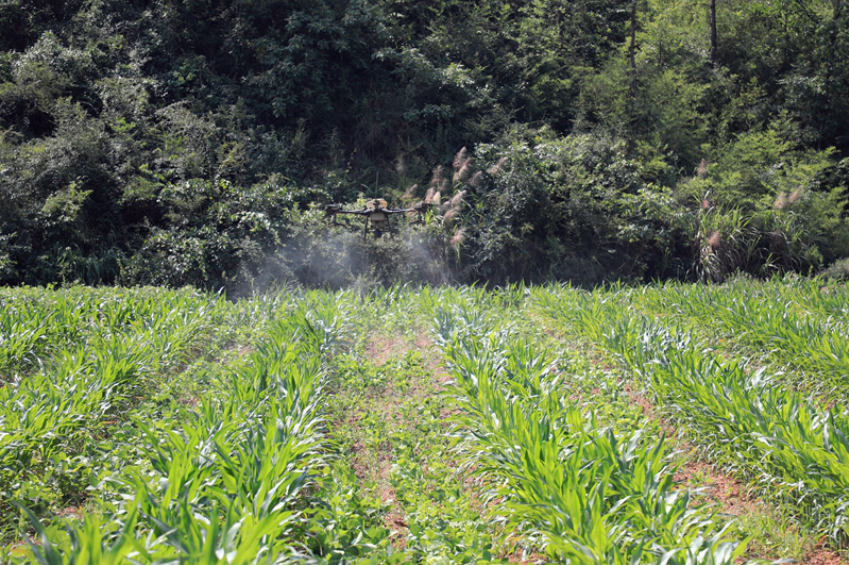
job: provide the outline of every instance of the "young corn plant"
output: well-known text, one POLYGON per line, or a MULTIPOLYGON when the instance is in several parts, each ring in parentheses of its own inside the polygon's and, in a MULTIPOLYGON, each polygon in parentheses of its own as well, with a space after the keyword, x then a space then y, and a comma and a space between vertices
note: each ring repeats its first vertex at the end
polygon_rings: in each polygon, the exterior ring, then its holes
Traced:
MULTIPOLYGON (((325 466, 322 439, 321 395, 324 379, 324 361, 336 346, 290 302, 261 302, 262 313, 248 314, 257 320, 274 316, 278 321, 267 326, 268 336, 255 343, 252 351, 215 385, 220 395, 210 400, 200 399, 186 420, 149 420, 149 413, 127 416, 128 423, 141 431, 131 449, 123 449, 140 459, 101 481, 94 512, 68 522, 65 528, 42 526, 34 514, 28 515, 41 540, 26 555, 15 555, 18 561, 45 563, 75 562, 142 563, 284 563, 302 551, 309 531, 304 513, 315 474, 325 466)), ((140 393, 139 385, 163 370, 173 371, 196 350, 195 340, 205 337, 210 317, 224 319, 221 306, 187 304, 179 297, 148 312, 106 301, 98 305, 102 324, 85 336, 87 347, 64 353, 60 351, 49 360, 51 371, 62 367, 66 379, 52 387, 55 371, 38 373, 16 388, 4 387, 2 394, 41 394, 44 398, 26 398, 17 404, 42 411, 45 417, 34 431, 21 416, 18 434, 10 434, 4 456, 17 446, 17 458, 28 457, 30 472, 45 459, 46 450, 67 450, 71 437, 82 443, 108 418, 115 418, 113 411, 140 393), (26 446, 38 444, 26 440, 35 433, 41 436, 40 451, 27 451, 26 446), (50 440, 61 435, 63 440, 55 445, 50 440)), ((186 407, 174 407, 175 413, 186 414, 186 407)))
POLYGON ((452 392, 462 412, 456 421, 468 434, 463 444, 470 466, 492 486, 488 498, 493 512, 508 525, 541 544, 550 558, 563 562, 587 564, 648 562, 669 563, 733 563, 746 547, 727 539, 710 512, 675 487, 664 440, 645 441, 639 431, 624 435, 599 427, 592 414, 580 411, 559 393, 561 379, 544 353, 535 352, 532 343, 518 339, 509 331, 482 324, 484 313, 457 308, 452 312, 439 310, 435 322, 437 339, 456 381, 452 392))
POLYGON ((610 307, 600 295, 589 297, 581 297, 585 307, 577 310, 552 310, 568 317, 569 326, 614 353, 646 383, 658 402, 672 415, 691 428, 695 440, 736 466, 741 475, 757 482, 765 492, 780 502, 795 507, 800 521, 829 537, 838 548, 848 541, 845 511, 849 506, 849 492, 846 439, 849 435, 849 415, 844 408, 824 409, 815 399, 777 384, 769 375, 767 367, 752 369, 743 361, 721 359, 689 333, 645 317, 631 310, 610 307))
POLYGON ((758 358, 759 363, 774 366, 777 372, 787 368, 783 379, 788 385, 833 399, 842 398, 849 389, 846 378, 849 374, 849 339, 847 335, 846 301, 849 297, 845 290, 807 283, 786 284, 778 281, 766 282, 744 281, 737 284, 718 287, 672 284, 665 285, 662 289, 647 288, 634 297, 632 306, 650 316, 674 317, 678 324, 715 346, 727 349, 734 353, 758 358))

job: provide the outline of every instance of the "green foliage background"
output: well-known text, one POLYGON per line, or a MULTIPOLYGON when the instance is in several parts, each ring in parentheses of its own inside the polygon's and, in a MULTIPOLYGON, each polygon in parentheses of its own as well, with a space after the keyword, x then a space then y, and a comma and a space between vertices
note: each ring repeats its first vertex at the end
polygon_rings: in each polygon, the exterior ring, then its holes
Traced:
POLYGON ((849 254, 849 236, 844 211, 849 171, 849 8, 848 0, 717 0, 717 52, 712 62, 708 6, 695 0, 528 0, 521 2, 438 0, 136 0, 0 0, 0 282, 5 284, 65 282, 190 285, 241 292, 283 280, 329 286, 406 282, 571 280, 578 283, 669 278, 720 280, 739 270, 762 276, 789 270, 814 271, 849 254), (423 199, 429 187, 445 200, 465 193, 395 240, 363 241, 351 232, 325 229, 315 205, 381 196, 397 206, 423 199), (632 8, 636 10, 633 65, 630 56, 632 8))

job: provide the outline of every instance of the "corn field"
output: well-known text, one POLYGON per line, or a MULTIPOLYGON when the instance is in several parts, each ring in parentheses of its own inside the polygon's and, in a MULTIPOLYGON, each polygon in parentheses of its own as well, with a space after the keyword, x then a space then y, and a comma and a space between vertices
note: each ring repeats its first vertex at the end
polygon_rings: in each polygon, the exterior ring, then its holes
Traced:
POLYGON ((673 285, 579 290, 568 286, 481 288, 392 287, 367 293, 289 290, 235 302, 194 290, 133 289, 1 289, 0 299, 0 563, 63 564, 525 563, 703 565, 784 561, 846 563, 849 531, 849 289, 823 280, 788 279, 763 282, 741 280, 716 286, 673 285))

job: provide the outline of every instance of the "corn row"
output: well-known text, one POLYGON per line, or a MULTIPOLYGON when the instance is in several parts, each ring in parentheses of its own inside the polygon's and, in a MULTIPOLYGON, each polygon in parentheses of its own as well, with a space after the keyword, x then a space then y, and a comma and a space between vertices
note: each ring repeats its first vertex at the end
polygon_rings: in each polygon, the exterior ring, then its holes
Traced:
POLYGON ((227 376, 223 387, 227 397, 201 401, 192 420, 181 423, 163 422, 153 425, 140 421, 143 461, 122 476, 110 479, 113 501, 102 516, 91 515, 69 525, 64 532, 46 529, 33 521, 41 540, 31 545, 32 559, 41 564, 102 563, 281 563, 297 559, 299 540, 304 539, 303 496, 323 462, 320 396, 324 375, 319 349, 328 342, 327 332, 297 313, 274 323, 244 363, 227 376))
POLYGON ((755 481, 770 496, 796 508, 799 519, 830 538, 835 545, 844 546, 849 538, 849 523, 846 518, 849 500, 849 414, 844 407, 825 409, 813 399, 775 383, 764 367, 752 371, 742 360, 722 360, 690 333, 663 325, 612 302, 607 303, 599 296, 581 295, 575 302, 551 300, 546 306, 558 317, 568 319, 573 328, 604 348, 613 352, 647 384, 658 402, 692 429, 694 439, 728 461, 745 477, 755 481))
POLYGON ((786 378, 790 384, 818 393, 845 395, 849 390, 849 296, 842 287, 826 287, 815 281, 800 285, 751 283, 717 288, 688 285, 668 285, 662 289, 647 289, 633 297, 634 306, 650 315, 665 316, 669 313, 690 330, 743 353, 755 356, 774 365, 794 369, 786 378))
POLYGON ((664 439, 648 440, 638 431, 621 434, 599 427, 591 412, 582 412, 559 394, 561 378, 544 352, 506 330, 486 329, 486 314, 459 309, 438 311, 435 322, 438 342, 456 380, 452 391, 463 412, 458 421, 469 434, 465 445, 472 467, 493 485, 489 495, 492 511, 510 527, 523 532, 543 546, 548 556, 560 562, 588 564, 612 563, 733 563, 746 547, 728 540, 709 509, 691 499, 689 493, 676 487, 664 439))

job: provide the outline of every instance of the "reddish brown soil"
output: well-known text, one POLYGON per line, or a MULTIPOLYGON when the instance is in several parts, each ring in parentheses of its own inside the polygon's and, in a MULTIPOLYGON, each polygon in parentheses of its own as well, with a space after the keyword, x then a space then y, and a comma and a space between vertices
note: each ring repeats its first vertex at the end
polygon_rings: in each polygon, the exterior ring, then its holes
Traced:
POLYGON ((835 552, 824 548, 822 541, 813 551, 809 553, 803 563, 807 565, 845 565, 847 562, 846 558, 835 552))
MULTIPOLYGON (((378 447, 379 457, 377 469, 370 468, 355 455, 354 460, 354 470, 359 478, 372 478, 377 484, 377 493, 382 502, 391 506, 384 518, 384 525, 392 531, 392 543, 399 550, 406 545, 407 524, 402 509, 395 501, 396 493, 392 486, 390 477, 393 458, 391 445, 387 442, 378 447)), ((365 348, 366 356, 379 367, 393 359, 402 358, 413 348, 424 356, 426 368, 439 382, 443 382, 443 376, 447 377, 441 359, 431 341, 423 331, 416 338, 412 346, 400 337, 373 336, 365 348)), ((392 397, 397 395, 400 391, 388 390, 382 394, 386 394, 388 403, 382 415, 383 419, 395 425, 401 425, 402 415, 396 410, 401 402, 395 402, 392 397)), ((424 387, 412 383, 403 392, 404 396, 420 396, 426 394, 424 387)), ((352 414, 347 421, 354 424, 362 417, 358 414, 352 414)), ((353 447, 355 452, 363 451, 363 446, 358 444, 353 447)))
MULTIPOLYGON (((719 471, 712 466, 703 462, 691 461, 684 464, 675 475, 675 480, 681 484, 700 488, 707 498, 716 504, 720 512, 733 516, 743 516, 760 512, 763 501, 756 497, 747 489, 745 484, 733 477, 719 471), (700 475, 700 479, 695 478, 700 475)), ((804 565, 845 565, 849 564, 846 557, 825 547, 824 539, 798 562, 804 565)), ((758 555, 759 558, 774 560, 776 556, 764 555, 758 555)))
POLYGON ((369 467, 364 463, 362 461, 359 455, 364 449, 364 447, 361 442, 355 442, 351 450, 353 452, 352 465, 355 474, 360 480, 368 478, 369 474, 369 467))
POLYGON ((633 404, 640 407, 644 416, 649 419, 658 421, 662 430, 666 436, 671 437, 677 436, 677 432, 675 428, 669 424, 666 420, 659 415, 656 408, 650 400, 638 392, 633 390, 629 383, 624 385, 624 390, 633 404))
POLYGON ((535 553, 533 553, 523 559, 522 553, 518 553, 516 554, 506 556, 508 562, 512 563, 516 563, 524 565, 531 565, 539 563, 544 562, 545 559, 543 555, 535 553))
POLYGON ((687 486, 700 488, 707 498, 718 505, 720 512, 734 516, 738 516, 750 513, 754 511, 759 501, 750 495, 745 485, 733 477, 718 471, 713 467, 703 462, 693 461, 688 461, 678 471, 675 476, 676 482, 687 486), (697 475, 701 475, 702 483, 695 484, 697 475))
MULTIPOLYGON (((706 463, 697 461, 688 461, 676 472, 675 481, 685 487, 697 487, 709 500, 717 505, 719 512, 733 516, 743 516, 758 512, 763 502, 749 491, 744 483, 732 476, 706 463)), ((647 398, 632 390, 627 384, 625 390, 632 402, 640 407, 645 417, 657 420, 666 434, 671 437, 677 437, 677 431, 658 414, 656 408, 647 398)), ((847 565, 847 560, 839 554, 824 547, 822 543, 812 551, 800 562, 809 565, 847 565)), ((686 448, 687 444, 682 442, 682 447, 686 448)), ((766 559, 772 556, 761 556, 766 559)))
POLYGON ((81 516, 83 511, 82 509, 76 506, 71 506, 66 508, 65 508, 58 512, 56 516, 62 517, 66 517, 77 518, 81 516))
POLYGON ((365 346, 365 354, 375 365, 380 366, 384 365, 387 361, 394 357, 402 356, 408 351, 409 347, 401 338, 395 337, 376 336, 365 346))
POLYGON ((439 383, 443 384, 452 378, 446 369, 443 360, 431 338, 424 332, 420 332, 412 345, 422 354, 425 360, 425 366, 439 383))

